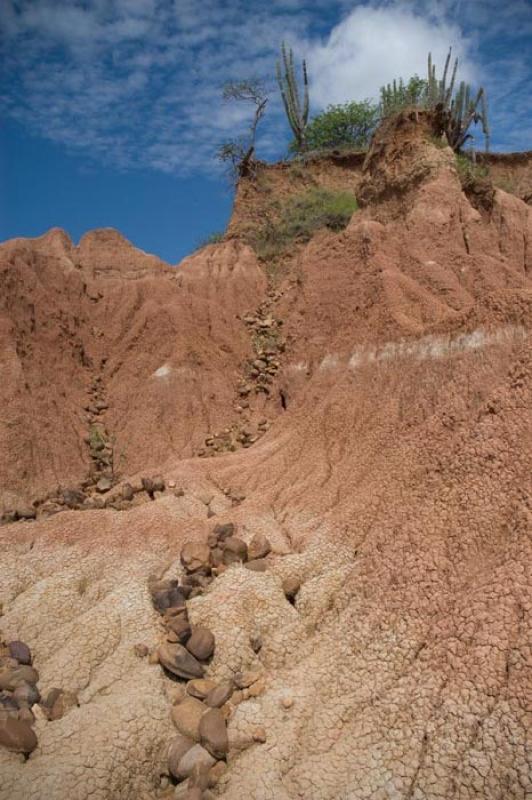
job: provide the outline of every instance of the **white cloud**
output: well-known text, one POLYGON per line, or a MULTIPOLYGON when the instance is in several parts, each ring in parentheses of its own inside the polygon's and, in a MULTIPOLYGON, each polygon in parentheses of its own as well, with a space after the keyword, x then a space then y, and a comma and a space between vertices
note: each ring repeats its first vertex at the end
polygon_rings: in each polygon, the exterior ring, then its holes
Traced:
POLYGON ((430 50, 437 67, 442 71, 449 46, 453 46, 453 55, 459 57, 461 79, 472 80, 476 77, 475 67, 467 57, 468 42, 457 25, 435 17, 422 16, 403 5, 397 4, 391 7, 361 6, 355 9, 338 25, 332 30, 326 41, 309 47, 307 51, 307 62, 309 69, 313 102, 319 107, 354 99, 359 100, 369 97, 378 98, 380 87, 394 78, 402 77, 407 80, 416 73, 424 78, 427 73, 427 55, 430 50))

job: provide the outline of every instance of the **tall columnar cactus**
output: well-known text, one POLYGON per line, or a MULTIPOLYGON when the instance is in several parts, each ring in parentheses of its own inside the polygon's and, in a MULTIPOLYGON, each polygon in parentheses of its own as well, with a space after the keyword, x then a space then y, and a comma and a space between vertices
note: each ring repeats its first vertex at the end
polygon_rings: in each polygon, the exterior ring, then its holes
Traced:
POLYGON ((303 104, 301 104, 299 90, 296 77, 293 53, 292 49, 287 49, 283 41, 281 48, 282 63, 277 60, 276 67, 276 75, 288 121, 295 137, 297 150, 305 150, 305 131, 308 123, 309 107, 308 74, 305 61, 302 62, 303 86, 303 104))
POLYGON ((438 81, 436 77, 436 69, 432 62, 431 54, 429 53, 428 62, 427 107, 438 113, 442 122, 442 132, 446 134, 449 145, 458 152, 470 136, 469 129, 472 124, 481 123, 485 138, 486 150, 489 149, 489 129, 486 96, 483 87, 479 89, 474 100, 471 95, 471 87, 463 81, 453 96, 459 59, 455 59, 450 82, 447 86, 447 78, 451 56, 451 48, 446 59, 442 80, 438 81))

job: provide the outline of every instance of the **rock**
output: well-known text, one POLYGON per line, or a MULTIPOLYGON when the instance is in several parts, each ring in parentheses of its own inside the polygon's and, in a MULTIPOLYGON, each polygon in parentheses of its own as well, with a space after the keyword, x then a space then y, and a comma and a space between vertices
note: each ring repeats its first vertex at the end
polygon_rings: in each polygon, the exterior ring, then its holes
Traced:
POLYGON ((166 487, 165 482, 163 476, 157 475, 152 481, 153 491, 164 492, 166 487))
POLYGON ((171 714, 173 722, 178 731, 184 736, 192 739, 197 743, 200 738, 199 729, 200 721, 205 711, 205 707, 202 702, 197 699, 190 696, 186 696, 181 702, 173 706, 171 710, 171 714))
POLYGON ((181 615, 168 620, 166 624, 169 630, 176 634, 178 640, 181 644, 185 644, 191 636, 191 627, 186 616, 181 615))
POLYGON ((184 594, 179 587, 176 579, 171 581, 153 581, 149 583, 149 588, 154 607, 161 613, 170 608, 181 609, 186 609, 186 599, 184 594))
POLYGON ((8 643, 7 645, 11 658, 16 659, 17 662, 22 665, 32 665, 32 657, 30 649, 24 642, 15 640, 8 643))
POLYGON ((290 602, 293 602, 300 589, 301 584, 298 578, 287 578, 283 580, 282 587, 285 595, 290 602))
POLYGON ((266 687, 266 682, 263 676, 256 681, 246 690, 248 694, 248 698, 251 697, 255 698, 261 695, 265 691, 266 687))
POLYGON ((245 563, 244 567, 251 571, 260 572, 266 572, 268 564, 264 559, 255 559, 245 563))
POLYGON ((216 567, 222 564, 224 556, 223 550, 219 547, 214 547, 211 551, 210 557, 210 561, 211 565, 216 567))
POLYGON ((13 694, 13 698, 20 707, 24 705, 30 707, 36 703, 40 703, 41 696, 36 686, 27 683, 23 683, 14 690, 13 694))
POLYGON ((231 697, 234 690, 234 686, 232 681, 225 681, 214 688, 208 693, 205 699, 205 702, 208 707, 219 708, 225 704, 231 697))
POLYGON ((79 705, 77 695, 68 691, 61 691, 61 692, 50 709, 49 718, 52 722, 58 720, 65 716, 71 709, 76 707, 79 705))
POLYGON ((133 501, 135 493, 133 487, 128 482, 122 486, 121 492, 121 496, 124 501, 133 501))
POLYGON ((192 573, 202 569, 210 570, 210 549, 206 543, 196 542, 188 542, 183 547, 181 551, 181 562, 183 566, 188 573, 192 573))
MULTIPOLYGON (((18 713, 18 719, 28 722, 32 727, 35 723, 35 716, 32 710, 27 706, 22 706, 18 713)), ((39 706, 35 704, 34 708, 39 708, 39 706)))
POLYGON ((62 692, 60 688, 55 687, 50 689, 45 698, 42 700, 41 705, 47 709, 51 709, 58 698, 62 692))
POLYGON ((268 539, 262 534, 259 533, 254 535, 248 547, 248 558, 252 560, 265 558, 271 551, 271 545, 268 539))
POLYGON ((204 673, 204 668, 188 650, 180 644, 163 644, 158 649, 159 662, 169 671, 175 675, 186 679, 199 678, 203 677, 204 673))
POLYGON ((85 499, 85 495, 81 491, 74 489, 65 489, 62 493, 63 502, 68 508, 73 509, 77 508, 83 504, 85 499))
POLYGON ((195 768, 202 767, 207 771, 215 764, 216 760, 201 744, 194 744, 182 757, 178 766, 178 773, 177 778, 182 780, 188 778, 192 773, 195 768))
POLYGON ((215 638, 211 631, 205 627, 201 626, 197 626, 192 629, 192 633, 186 645, 187 650, 199 660, 205 660, 211 657, 215 648, 215 638))
POLYGON ((258 726, 252 730, 252 736, 254 742, 261 743, 265 743, 267 740, 266 731, 262 726, 258 726))
POLYGON ((288 696, 283 697, 281 701, 281 704, 283 708, 287 710, 291 708, 294 704, 294 700, 291 696, 287 695, 288 696))
POLYGON ((185 494, 184 490, 183 488, 179 488, 175 490, 174 495, 179 498, 184 496, 185 494))
POLYGON ((227 766, 225 762, 220 760, 215 764, 211 768, 208 774, 209 786, 212 787, 216 786, 227 770, 227 766))
POLYGON ((16 509, 16 518, 22 520, 28 520, 35 519, 36 515, 36 511, 34 508, 27 506, 29 507, 20 507, 16 509))
POLYGON ((209 506, 212 501, 214 498, 214 494, 210 493, 203 493, 198 496, 198 498, 204 505, 209 506))
POLYGON ((96 486, 96 490, 100 493, 105 493, 109 491, 112 487, 112 481, 107 477, 103 477, 98 480, 96 486))
POLYGON ((216 537, 217 541, 223 542, 228 538, 234 535, 235 531, 235 527, 234 523, 226 523, 222 524, 217 524, 214 528, 212 533, 216 537))
POLYGON ((224 564, 229 565, 235 563, 247 561, 248 555, 247 546, 245 542, 237 537, 231 536, 224 541, 224 564))
POLYGON ((0 744, 12 752, 27 754, 31 753, 37 746, 37 738, 28 721, 17 719, 13 717, 8 717, 4 719, 0 718, 0 744))
POLYGON ((19 708, 18 704, 11 693, 5 692, 0 692, 0 711, 4 713, 11 714, 18 718, 18 712, 19 708))
POLYGON ((257 671, 247 670, 249 671, 239 672, 234 676, 234 683, 237 688, 242 689, 248 688, 262 677, 262 671, 257 671))
POLYGON ((186 689, 186 693, 200 700, 204 700, 211 690, 216 687, 216 682, 206 679, 193 679, 187 683, 186 689))
POLYGON ((177 734, 172 740, 168 748, 167 760, 169 772, 174 778, 179 779, 178 765, 181 759, 194 745, 194 741, 186 737, 181 734, 177 734))
POLYGON ((199 725, 199 731, 200 741, 207 750, 216 758, 223 758, 226 754, 228 750, 228 738, 225 718, 219 708, 210 708, 201 718, 199 725))
POLYGON ((33 667, 23 665, 2 670, 0 673, 0 690, 14 691, 18 687, 26 683, 34 685, 39 681, 39 673, 33 667))
POLYGON ((134 649, 135 655, 139 658, 146 658, 149 654, 149 650, 148 646, 142 643, 138 643, 134 645, 134 649))
POLYGON ((141 480, 141 484, 143 489, 151 496, 153 496, 154 488, 152 479, 148 477, 143 477, 141 480))

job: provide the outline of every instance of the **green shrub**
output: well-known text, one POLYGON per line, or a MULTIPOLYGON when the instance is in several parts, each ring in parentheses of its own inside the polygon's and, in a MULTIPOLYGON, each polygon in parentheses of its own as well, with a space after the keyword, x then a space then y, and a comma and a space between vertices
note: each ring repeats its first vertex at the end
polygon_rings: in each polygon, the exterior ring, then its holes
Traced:
MULTIPOLYGON (((306 128, 305 137, 305 147, 307 151, 317 150, 355 148, 362 149, 367 148, 371 136, 377 124, 379 116, 379 107, 367 99, 361 102, 349 102, 342 105, 329 105, 327 109, 312 119, 306 128)), ((295 139, 290 146, 292 153, 300 150, 295 139)))
POLYGON ((455 158, 456 168, 462 185, 470 183, 475 180, 486 178, 489 174, 489 169, 487 166, 473 162, 471 158, 464 154, 456 153, 455 158))
POLYGON ((335 192, 320 188, 316 188, 291 198, 282 205, 274 220, 270 219, 266 224, 248 236, 248 241, 254 248, 260 259, 267 261, 279 257, 295 242, 308 242, 315 232, 323 228, 339 231, 345 228, 358 206, 356 199, 352 194, 345 192, 335 192))

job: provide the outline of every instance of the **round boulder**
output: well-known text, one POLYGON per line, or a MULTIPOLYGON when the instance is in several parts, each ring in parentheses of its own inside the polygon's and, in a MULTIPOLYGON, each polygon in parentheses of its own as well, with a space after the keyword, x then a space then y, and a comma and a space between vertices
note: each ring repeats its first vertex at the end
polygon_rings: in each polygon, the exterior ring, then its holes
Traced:
POLYGON ((172 740, 169 746, 168 751, 167 760, 169 772, 174 778, 179 779, 178 765, 183 756, 194 746, 194 741, 186 737, 181 734, 177 734, 172 740))
POLYGON ((200 700, 204 700, 211 690, 215 688, 216 684, 212 681, 207 679, 193 679, 187 683, 186 689, 186 693, 200 700))
POLYGON ((201 718, 199 725, 199 734, 201 744, 216 758, 223 758, 226 754, 228 750, 228 738, 225 718, 219 708, 210 708, 201 718))
POLYGON ((257 532, 253 537, 248 547, 248 556, 250 560, 261 559, 266 557, 271 551, 271 545, 268 539, 263 535, 257 532))
POLYGON ((26 683, 33 685, 37 684, 39 677, 39 673, 31 666, 22 665, 5 669, 0 672, 0 690, 14 691, 17 687, 26 683))
POLYGON ((161 645, 158 649, 159 661, 167 670, 178 677, 187 679, 202 678, 204 674, 204 668, 188 650, 178 643, 168 643, 161 645))
POLYGON ((246 543, 237 537, 232 536, 224 541, 224 564, 229 565, 235 563, 248 561, 248 551, 246 543))
POLYGON ((213 655, 215 647, 215 638, 210 630, 202 626, 197 626, 192 629, 192 633, 186 644, 186 648, 196 658, 203 661, 208 659, 213 655))
POLYGON ((213 708, 219 708, 225 704, 232 696, 234 689, 233 681, 224 681, 209 692, 206 697, 205 700, 206 705, 213 708))
POLYGON ((32 657, 30 649, 27 644, 21 641, 16 640, 9 642, 7 646, 11 657, 17 660, 19 664, 31 666, 32 662, 32 657))
POLYGON ((192 573, 201 569, 210 570, 210 549, 206 543, 198 542, 188 542, 183 547, 181 551, 181 562, 183 566, 188 573, 192 573))
POLYGON ((41 700, 40 693, 35 685, 32 685, 27 683, 23 683, 17 687, 13 693, 13 698, 19 706, 26 706, 30 707, 41 700))
POLYGON ((186 752, 181 759, 178 766, 178 779, 184 780, 190 776, 194 770, 207 771, 215 764, 216 760, 201 744, 196 744, 186 752))
POLYGON ((4 719, 0 718, 0 744, 12 752, 27 754, 31 753, 37 745, 37 738, 28 721, 14 718, 10 716, 4 719))
POLYGON ((183 700, 172 707, 171 714, 173 722, 178 731, 184 736, 198 742, 200 737, 199 730, 200 721, 205 711, 205 707, 202 702, 197 699, 190 696, 186 696, 183 700))

